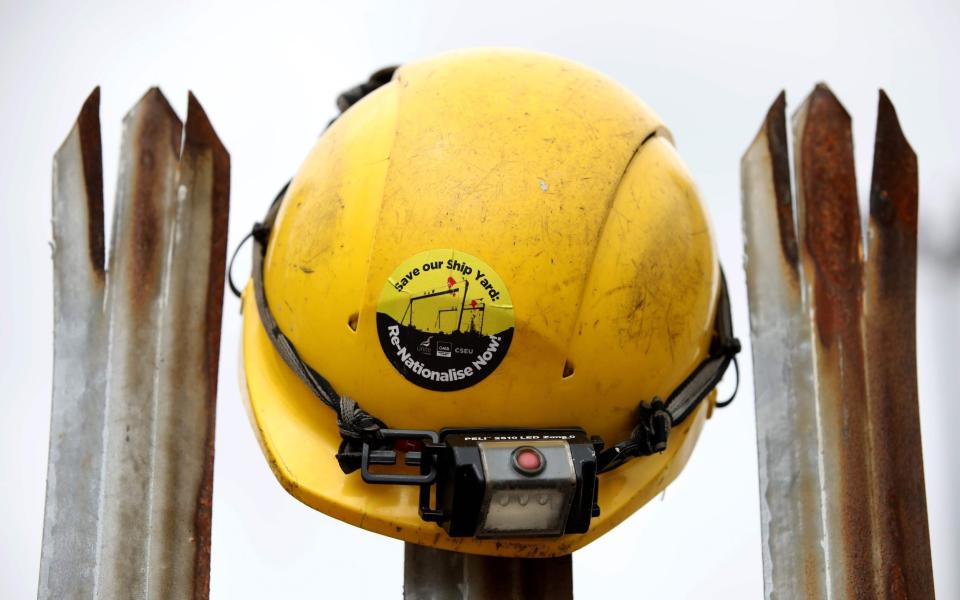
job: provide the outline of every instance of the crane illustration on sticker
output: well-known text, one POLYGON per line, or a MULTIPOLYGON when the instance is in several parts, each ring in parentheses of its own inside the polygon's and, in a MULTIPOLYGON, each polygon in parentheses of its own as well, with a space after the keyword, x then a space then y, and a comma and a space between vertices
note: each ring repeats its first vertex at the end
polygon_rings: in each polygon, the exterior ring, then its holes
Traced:
POLYGON ((452 249, 436 249, 418 253, 397 266, 385 283, 377 305, 377 329, 382 348, 389 361, 407 380, 428 390, 453 391, 472 386, 491 374, 505 357, 513 337, 515 322, 512 301, 504 282, 489 265, 477 257, 452 249))

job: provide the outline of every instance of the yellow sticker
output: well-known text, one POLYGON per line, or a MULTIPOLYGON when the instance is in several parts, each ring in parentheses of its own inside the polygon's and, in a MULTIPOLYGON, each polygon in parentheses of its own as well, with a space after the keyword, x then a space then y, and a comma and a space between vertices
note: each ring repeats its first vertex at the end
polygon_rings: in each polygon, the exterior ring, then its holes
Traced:
POLYGON ((452 249, 438 249, 421 252, 401 263, 386 281, 377 304, 377 329, 382 348, 389 361, 408 381, 430 390, 453 391, 474 385, 492 373, 504 358, 512 340, 515 323, 512 301, 505 284, 489 265, 475 256, 452 249))

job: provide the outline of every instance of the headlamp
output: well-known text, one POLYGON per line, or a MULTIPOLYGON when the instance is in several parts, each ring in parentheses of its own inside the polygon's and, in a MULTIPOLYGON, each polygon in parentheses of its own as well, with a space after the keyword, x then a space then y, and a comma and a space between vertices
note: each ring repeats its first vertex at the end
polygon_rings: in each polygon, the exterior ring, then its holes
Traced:
POLYGON ((597 466, 597 456, 604 443, 598 438, 590 438, 579 428, 540 429, 445 429, 440 432, 381 429, 382 442, 374 449, 369 442, 344 441, 337 456, 342 469, 348 473, 359 469, 365 483, 420 485, 419 513, 425 521, 436 522, 452 537, 476 537, 480 538, 550 536, 587 532, 592 517, 599 516, 597 466), (375 465, 397 465, 402 456, 403 465, 419 467, 419 474, 385 473, 370 469, 375 465))

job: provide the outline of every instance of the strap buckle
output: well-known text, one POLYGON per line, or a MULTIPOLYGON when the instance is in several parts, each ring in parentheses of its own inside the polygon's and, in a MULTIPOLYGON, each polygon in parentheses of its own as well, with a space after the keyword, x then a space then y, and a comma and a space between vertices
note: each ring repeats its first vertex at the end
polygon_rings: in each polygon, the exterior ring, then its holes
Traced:
POLYGON ((392 447, 379 447, 373 450, 369 441, 363 440, 360 452, 360 469, 363 482, 377 484, 414 485, 430 485, 435 481, 437 473, 431 453, 423 451, 427 448, 421 442, 426 441, 439 444, 439 437, 436 432, 424 430, 384 429, 379 430, 380 439, 393 441, 392 447), (418 466, 421 474, 378 473, 370 470, 370 465, 396 465, 398 455, 404 453, 404 464, 408 466, 418 466), (396 442, 404 441, 420 442, 421 450, 398 451, 396 442))
POLYGON ((413 485, 419 486, 418 507, 420 515, 427 522, 441 522, 447 517, 445 512, 431 506, 431 491, 437 477, 436 452, 445 446, 440 442, 438 432, 423 430, 406 430, 383 428, 378 431, 378 439, 372 440, 344 439, 337 454, 337 459, 342 470, 348 474, 360 469, 363 482, 376 484, 413 485), (381 473, 371 471, 370 465, 396 466, 399 454, 403 454, 403 463, 408 466, 419 466, 420 474, 381 473), (398 449, 404 442, 416 442, 405 449, 398 449))

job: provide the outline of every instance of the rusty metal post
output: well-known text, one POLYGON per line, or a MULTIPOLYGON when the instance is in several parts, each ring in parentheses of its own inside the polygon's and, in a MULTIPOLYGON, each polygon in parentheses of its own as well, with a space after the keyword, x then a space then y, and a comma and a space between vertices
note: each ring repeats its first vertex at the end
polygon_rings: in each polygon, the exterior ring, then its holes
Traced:
POLYGON ((917 173, 915 156, 901 133, 892 105, 881 91, 872 191, 869 254, 864 256, 854 170, 851 118, 826 86, 818 85, 794 116, 795 198, 791 198, 783 95, 777 99, 742 163, 745 247, 755 374, 766 597, 933 598, 916 388, 915 318, 917 173))
POLYGON ((74 126, 55 156, 53 168, 52 207, 54 280, 54 349, 53 390, 45 512, 38 598, 92 598, 95 584, 96 545, 103 449, 101 433, 104 423, 106 358, 106 320, 103 308, 105 290, 103 210, 99 94, 98 88, 86 100, 74 126))
POLYGON ((97 90, 84 105, 75 127, 55 157, 53 200, 55 308, 55 369, 48 484, 39 591, 39 598, 203 598, 208 597, 214 426, 229 189, 229 158, 197 100, 190 94, 185 128, 158 89, 150 90, 125 118, 108 271, 104 272, 103 215, 97 90))
POLYGON ((543 599, 560 600, 572 598, 572 555, 553 558, 503 558, 459 553, 406 543, 404 565, 404 598, 408 600, 475 600, 493 598, 500 600, 532 600, 543 599))
POLYGON ((742 161, 744 239, 753 354, 755 358, 754 378, 757 420, 764 578, 768 599, 773 588, 785 598, 816 598, 826 596, 826 562, 818 544, 823 535, 821 494, 822 468, 820 461, 809 320, 802 309, 799 257, 791 193, 784 96, 782 92, 771 108, 760 132, 742 161), (770 368, 760 368, 756 363, 762 360, 770 368))
POLYGON ((871 195, 864 310, 866 323, 867 387, 872 424, 871 445, 874 451, 874 493, 878 526, 875 562, 891 568, 880 571, 878 585, 896 597, 918 598, 934 596, 919 418, 919 402, 917 382, 916 319, 918 177, 916 156, 903 134, 894 107, 881 90, 878 111, 871 195))
POLYGON ((811 326, 819 428, 823 431, 818 445, 823 465, 821 490, 826 499, 822 508, 827 510, 823 541, 826 548, 827 573, 835 572, 843 576, 828 577, 828 596, 878 598, 871 554, 871 511, 869 507, 868 422, 862 337, 863 252, 853 159, 853 145, 850 117, 828 89, 819 85, 803 104, 794 119, 798 229, 804 300, 812 319, 811 326))

